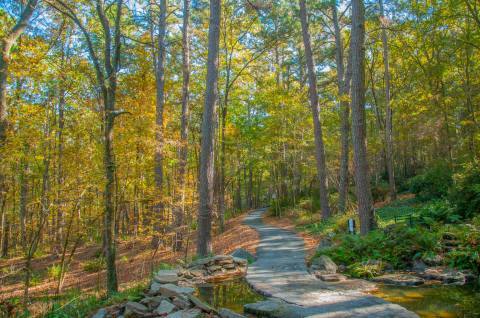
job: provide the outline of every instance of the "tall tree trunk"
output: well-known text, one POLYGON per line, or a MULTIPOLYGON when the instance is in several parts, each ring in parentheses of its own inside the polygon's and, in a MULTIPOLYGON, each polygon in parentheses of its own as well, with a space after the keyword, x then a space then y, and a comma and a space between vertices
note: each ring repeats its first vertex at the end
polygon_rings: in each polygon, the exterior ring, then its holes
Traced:
POLYGON ((320 202, 322 213, 322 218, 327 219, 330 215, 330 209, 328 201, 326 174, 325 154, 322 130, 319 115, 319 106, 317 88, 317 83, 314 62, 310 40, 310 36, 308 28, 307 10, 305 0, 300 0, 300 17, 302 28, 302 33, 305 50, 305 54, 307 66, 309 82, 309 90, 310 104, 313 116, 314 130, 315 146, 317 166, 317 170, 320 194, 320 202))
POLYGON ((212 211, 213 205, 214 157, 214 131, 215 109, 217 101, 218 87, 218 67, 219 35, 221 8, 221 0, 210 0, 210 13, 208 43, 208 51, 207 70, 205 99, 202 122, 202 130, 199 180, 199 200, 198 225, 197 254, 202 257, 206 256, 212 251, 211 236, 212 211))
POLYGON ((365 33, 365 10, 363 0, 352 0, 352 26, 351 41, 352 75, 351 100, 352 114, 352 136, 354 155, 355 178, 358 210, 360 221, 360 231, 362 235, 367 234, 375 225, 371 191, 368 173, 367 152, 366 146, 365 107, 365 67, 364 63, 365 53, 364 43, 365 33))
POLYGON ((1 241, 0 248, 0 258, 4 258, 8 257, 8 249, 9 241, 8 243, 9 231, 9 223, 7 218, 6 209, 6 195, 4 195, 3 194, 0 208, 1 210, 1 232, 0 243, 1 241))
MULTIPOLYGON (((57 215, 56 244, 60 245, 63 240, 63 230, 65 226, 63 210, 64 205, 61 201, 64 181, 63 164, 64 140, 63 136, 64 124, 65 95, 64 82, 63 75, 60 80, 59 87, 58 115, 57 147, 57 167, 56 176, 57 188, 56 197, 57 215)), ((63 63, 63 57, 62 58, 62 65, 63 63)))
POLYGON ((159 231, 159 214, 163 208, 163 185, 164 181, 163 160, 164 136, 163 127, 165 99, 165 93, 164 89, 165 85, 165 69, 166 49, 165 45, 166 27, 166 20, 167 0, 160 0, 159 25, 158 36, 157 40, 158 44, 158 48, 155 66, 156 90, 156 135, 155 160, 155 188, 156 186, 157 203, 155 206, 155 230, 159 231))
POLYGON ((29 146, 25 142, 24 147, 24 153, 22 154, 22 158, 20 162, 20 171, 19 182, 20 186, 19 209, 20 233, 20 237, 21 243, 23 248, 26 248, 27 240, 27 228, 26 230, 27 222, 27 207, 28 185, 27 177, 29 166, 26 157, 29 150, 29 146))
POLYGON ((114 183, 115 177, 115 164, 113 150, 113 130, 114 124, 115 96, 114 87, 112 90, 108 89, 104 103, 105 110, 104 121, 104 155, 105 177, 104 200, 105 222, 105 240, 104 245, 106 248, 107 278, 107 290, 110 296, 118 290, 118 286, 116 268, 115 262, 116 252, 114 232, 115 215, 114 202, 114 195, 115 187, 114 183))
POLYGON ((336 48, 337 81, 339 95, 341 116, 341 151, 340 160, 339 183, 339 195, 338 208, 339 212, 344 212, 346 207, 349 179, 348 181, 349 143, 349 123, 350 107, 348 99, 348 95, 350 90, 351 70, 351 58, 349 53, 347 68, 345 71, 344 62, 344 56, 343 43, 338 18, 336 2, 333 2, 332 8, 336 48))
POLYGON ((384 14, 384 9, 383 0, 379 0, 380 10, 380 18, 382 26, 382 32, 381 32, 383 51, 384 74, 385 88, 385 96, 386 110, 385 127, 386 161, 389 183, 389 194, 392 201, 396 199, 396 190, 394 172, 393 143, 393 132, 392 134, 393 127, 392 112, 390 102, 390 83, 389 58, 389 51, 386 26, 386 18, 384 14))
MULTIPOLYGON (((190 70, 190 51, 189 28, 190 6, 190 0, 183 0, 183 16, 182 39, 182 71, 183 75, 182 96, 181 130, 180 135, 181 139, 179 157, 179 168, 178 175, 179 197, 176 201, 177 206, 176 209, 175 222, 177 227, 184 225, 185 205, 185 179, 188 155, 188 131, 189 109, 189 92, 190 70)), ((181 242, 181 236, 178 241, 181 242)), ((177 246, 179 249, 181 246, 177 246)))

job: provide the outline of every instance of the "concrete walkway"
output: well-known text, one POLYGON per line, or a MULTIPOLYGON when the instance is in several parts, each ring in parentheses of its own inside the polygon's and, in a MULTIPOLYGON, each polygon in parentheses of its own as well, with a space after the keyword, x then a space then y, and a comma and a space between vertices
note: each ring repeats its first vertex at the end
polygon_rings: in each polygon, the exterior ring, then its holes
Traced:
MULTIPOLYGON (((260 243, 257 249, 257 261, 249 266, 246 278, 249 284, 258 292, 269 297, 274 297, 273 301, 259 303, 256 307, 274 307, 280 304, 280 310, 268 316, 281 318, 326 317, 390 317, 413 318, 418 316, 402 307, 385 301, 382 299, 360 292, 366 288, 364 281, 358 280, 348 280, 342 283, 325 283, 308 273, 305 261, 305 249, 303 239, 293 232, 264 224, 261 218, 266 209, 261 209, 250 213, 243 222, 258 231, 260 236, 260 243), (275 298, 285 301, 280 303, 275 298)), ((250 312, 255 311, 256 306, 252 306, 250 312)))

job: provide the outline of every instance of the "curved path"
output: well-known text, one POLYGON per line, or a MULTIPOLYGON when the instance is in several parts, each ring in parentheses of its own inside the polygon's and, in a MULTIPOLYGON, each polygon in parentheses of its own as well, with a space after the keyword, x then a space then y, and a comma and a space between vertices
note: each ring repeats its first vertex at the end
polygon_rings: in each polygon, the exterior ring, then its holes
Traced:
MULTIPOLYGON (((365 282, 360 280, 349 280, 339 283, 326 283, 319 280, 308 272, 305 262, 306 253, 303 239, 293 232, 264 224, 261 218, 266 209, 259 209, 246 216, 244 223, 258 231, 260 236, 260 243, 257 249, 257 261, 249 266, 246 278, 248 282, 256 291, 267 296, 283 300, 280 312, 270 316, 279 318, 326 317, 395 317, 410 318, 419 316, 398 305, 387 302, 382 299, 363 293, 359 290, 365 290, 365 282)), ((277 306, 275 300, 258 305, 269 306, 277 306)))

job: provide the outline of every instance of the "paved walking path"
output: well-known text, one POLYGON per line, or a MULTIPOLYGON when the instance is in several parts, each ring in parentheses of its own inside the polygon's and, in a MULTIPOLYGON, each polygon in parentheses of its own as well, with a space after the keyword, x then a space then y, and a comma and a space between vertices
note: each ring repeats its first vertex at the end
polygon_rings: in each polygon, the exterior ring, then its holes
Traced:
MULTIPOLYGON (((269 297, 274 297, 273 301, 259 303, 257 307, 279 306, 279 302, 275 298, 283 300, 280 304, 280 309, 270 317, 286 318, 319 317, 368 317, 373 318, 382 317, 419 318, 415 314, 398 305, 387 302, 382 299, 363 293, 359 290, 365 290, 365 282, 360 280, 348 280, 342 283, 326 283, 319 280, 308 272, 305 262, 305 249, 303 239, 293 232, 264 224, 261 218, 266 209, 260 209, 249 214, 243 222, 258 231, 260 236, 260 243, 257 249, 257 261, 249 266, 246 278, 248 282, 256 291, 269 297)), ((255 310, 254 305, 251 309, 255 310)))

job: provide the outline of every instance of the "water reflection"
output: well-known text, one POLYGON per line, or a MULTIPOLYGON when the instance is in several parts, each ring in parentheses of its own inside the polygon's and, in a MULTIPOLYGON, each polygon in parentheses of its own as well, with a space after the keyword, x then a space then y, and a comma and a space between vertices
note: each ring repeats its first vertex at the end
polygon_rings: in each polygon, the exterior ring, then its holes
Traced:
POLYGON ((202 300, 210 304, 216 308, 227 308, 239 313, 243 313, 243 304, 253 303, 264 299, 266 298, 253 291, 244 279, 237 279, 214 284, 207 284, 197 287, 197 296, 202 300))
POLYGON ((480 288, 478 285, 456 286, 430 286, 408 287, 389 286, 385 285, 376 290, 373 294, 393 303, 396 303, 416 313, 421 317, 428 318, 463 318, 480 317, 480 288))

